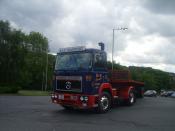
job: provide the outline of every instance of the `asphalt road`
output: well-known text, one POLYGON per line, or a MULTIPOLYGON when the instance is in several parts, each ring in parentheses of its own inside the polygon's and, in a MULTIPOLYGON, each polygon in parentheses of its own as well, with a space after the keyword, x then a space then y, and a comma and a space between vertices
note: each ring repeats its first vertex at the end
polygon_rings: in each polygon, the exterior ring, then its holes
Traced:
POLYGON ((149 98, 139 99, 135 105, 131 107, 121 106, 113 108, 111 111, 105 114, 95 114, 94 112, 84 111, 67 111, 58 105, 52 104, 49 97, 44 97, 40 96, 36 97, 30 96, 0 96, 0 131, 61 131, 175 131, 175 99, 171 98, 149 98))

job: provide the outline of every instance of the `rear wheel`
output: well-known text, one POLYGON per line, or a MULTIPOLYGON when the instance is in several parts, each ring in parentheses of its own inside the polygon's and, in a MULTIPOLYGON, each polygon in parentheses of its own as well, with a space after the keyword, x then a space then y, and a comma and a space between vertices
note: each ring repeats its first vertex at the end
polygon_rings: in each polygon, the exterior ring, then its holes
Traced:
POLYGON ((100 96, 98 102, 98 112, 101 113, 106 113, 111 107, 111 95, 107 92, 103 92, 100 96))
POLYGON ((131 90, 128 95, 129 95, 129 97, 126 101, 126 104, 129 106, 133 105, 135 103, 136 99, 135 95, 133 90, 131 90))

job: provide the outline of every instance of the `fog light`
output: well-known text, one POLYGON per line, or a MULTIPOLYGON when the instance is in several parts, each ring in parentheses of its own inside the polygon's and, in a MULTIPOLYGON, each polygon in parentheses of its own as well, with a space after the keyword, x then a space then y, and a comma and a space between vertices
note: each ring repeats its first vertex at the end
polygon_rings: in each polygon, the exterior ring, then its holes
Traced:
POLYGON ((81 96, 80 99, 82 102, 84 100, 83 96, 81 96))
POLYGON ((88 96, 81 96, 80 99, 82 102, 87 102, 88 100, 88 96))

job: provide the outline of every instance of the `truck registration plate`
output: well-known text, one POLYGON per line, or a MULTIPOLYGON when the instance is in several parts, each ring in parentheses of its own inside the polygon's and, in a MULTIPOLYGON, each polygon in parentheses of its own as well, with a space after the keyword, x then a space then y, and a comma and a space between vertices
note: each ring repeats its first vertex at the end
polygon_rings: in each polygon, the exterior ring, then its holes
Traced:
POLYGON ((63 100, 64 100, 64 95, 63 94, 59 94, 58 97, 58 99, 63 100))

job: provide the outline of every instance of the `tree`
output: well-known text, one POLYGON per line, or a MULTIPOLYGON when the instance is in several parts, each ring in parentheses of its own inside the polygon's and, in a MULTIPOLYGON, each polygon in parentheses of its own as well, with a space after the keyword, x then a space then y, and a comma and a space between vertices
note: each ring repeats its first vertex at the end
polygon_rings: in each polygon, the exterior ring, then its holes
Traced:
MULTIPOLYGON (((47 83, 50 87, 50 81, 52 77, 53 67, 53 65, 49 63, 48 70, 48 81, 46 82, 44 78, 46 74, 46 62, 47 56, 49 49, 48 41, 46 37, 40 33, 38 32, 31 32, 28 34, 25 33, 20 30, 14 29, 11 28, 9 22, 7 21, 0 21, 0 81, 1 85, 15 85, 23 87, 25 89, 42 89, 42 84, 47 83)), ((54 56, 50 55, 49 54, 48 61, 50 62, 55 61, 54 56)))
POLYGON ((46 75, 45 73, 46 65, 48 46, 48 42, 47 38, 43 36, 43 35, 38 32, 30 32, 29 36, 28 34, 27 37, 27 45, 30 45, 28 49, 27 55, 25 60, 26 74, 28 78, 28 81, 26 85, 22 85, 26 88, 29 89, 43 89, 42 84, 43 86, 44 76, 46 75))
POLYGON ((1 83, 11 85, 17 85, 20 78, 20 74, 21 68, 23 68, 25 49, 25 48, 23 44, 25 36, 26 35, 19 30, 12 30, 10 27, 9 23, 6 21, 7 22, 0 21, 0 62, 1 60, 0 66, 1 74, 0 79, 1 83))

